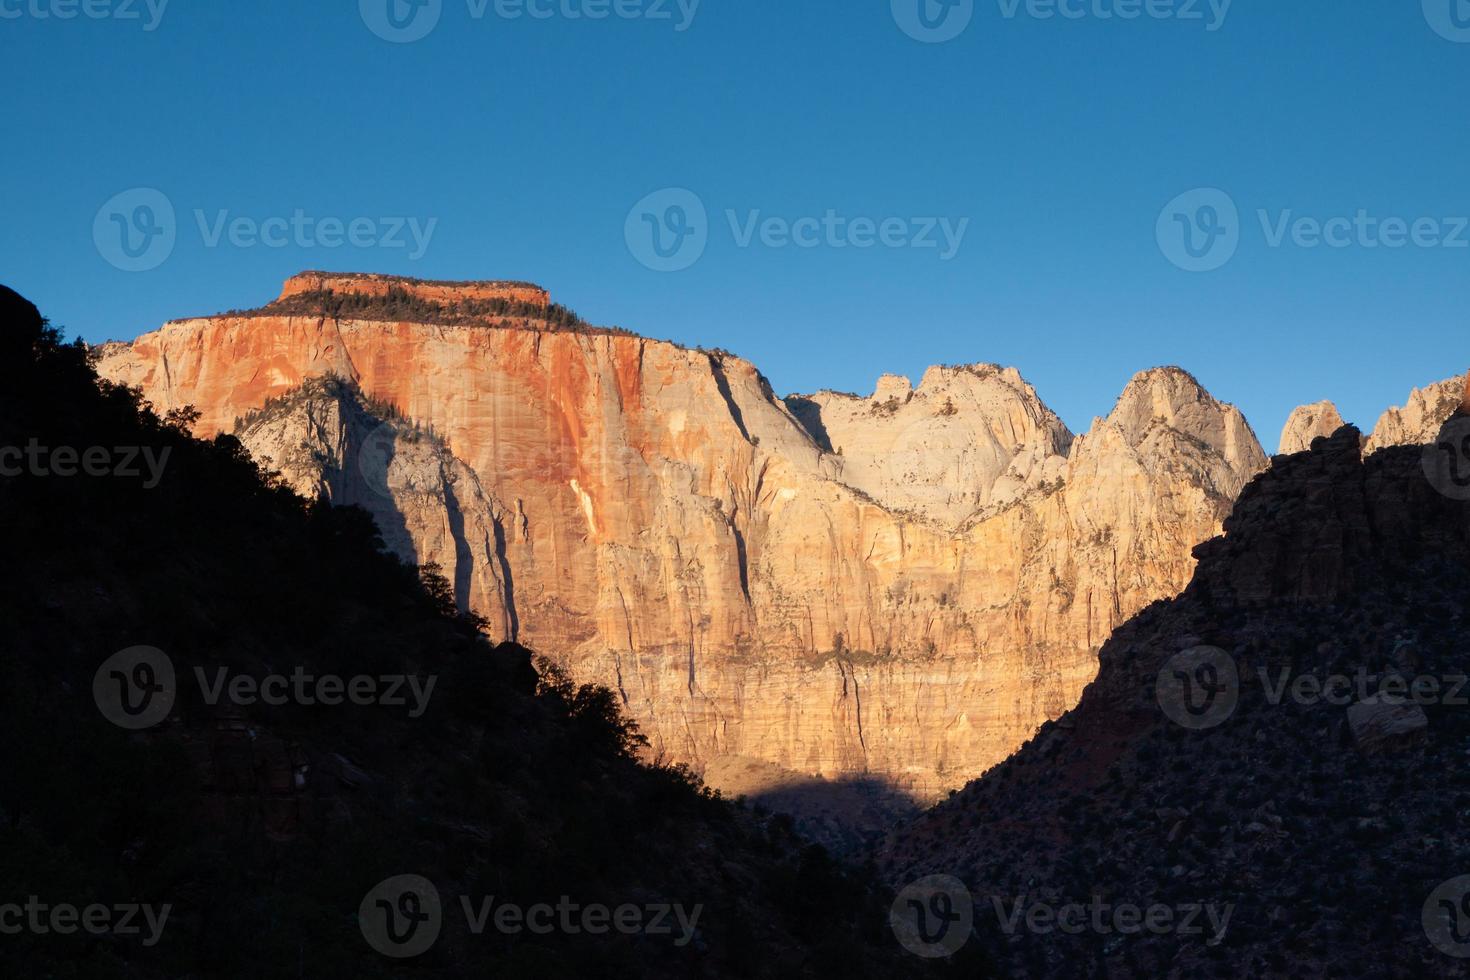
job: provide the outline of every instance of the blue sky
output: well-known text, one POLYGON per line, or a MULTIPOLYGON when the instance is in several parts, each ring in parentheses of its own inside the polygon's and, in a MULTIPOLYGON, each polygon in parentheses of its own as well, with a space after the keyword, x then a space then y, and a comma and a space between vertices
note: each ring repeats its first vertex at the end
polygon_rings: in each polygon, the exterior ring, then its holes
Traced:
POLYGON ((248 4, 115 0, 0 0, 0 80, 6 88, 0 279, 34 299, 57 323, 90 340, 132 337, 170 318, 262 304, 300 268, 370 270, 430 277, 533 279, 589 319, 691 344, 725 347, 756 362, 781 393, 828 387, 866 392, 884 370, 919 376, 928 363, 1014 363, 1075 430, 1106 411, 1134 371, 1177 362, 1245 411, 1270 451, 1292 405, 1327 397, 1365 427, 1411 388, 1470 368, 1465 289, 1470 269, 1470 143, 1470 0, 1234 0, 1064 0, 1065 18, 1044 0, 971 0, 950 10, 925 0, 932 44, 908 0, 614 0, 433 0, 421 10, 389 0, 261 0, 248 4), (167 215, 137 210, 160 196, 173 211, 171 250, 141 254, 146 271, 126 271, 120 236, 152 249, 167 215), (649 247, 654 229, 666 248, 690 242, 666 261, 649 247), (1334 248, 1299 219, 1329 224, 1334 248), (393 43, 394 22, 423 38, 393 43), (356 220, 356 242, 332 243, 356 220))

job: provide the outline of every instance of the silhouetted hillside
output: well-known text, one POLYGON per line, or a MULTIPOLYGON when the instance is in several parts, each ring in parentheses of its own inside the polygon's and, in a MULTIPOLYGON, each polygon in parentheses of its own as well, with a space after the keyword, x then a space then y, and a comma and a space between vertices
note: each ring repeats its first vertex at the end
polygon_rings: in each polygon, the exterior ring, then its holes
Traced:
POLYGON ((1470 975, 1470 837, 1462 819, 1470 806, 1470 505, 1470 491, 1446 478, 1446 454, 1464 450, 1448 429, 1442 446, 1392 448, 1361 460, 1359 431, 1347 426, 1309 452, 1280 459, 1244 491, 1222 536, 1198 547, 1199 572, 1182 598, 1152 605, 1116 632, 1101 652, 1101 670, 1076 709, 1044 727, 1019 753, 892 838, 883 870, 899 886, 934 873, 958 879, 927 884, 940 910, 973 898, 974 936, 957 938, 958 958, 991 956, 1015 977, 1417 977, 1470 975))
POLYGON ((0 521, 7 576, 0 597, 7 681, 0 689, 0 903, 171 907, 157 935, 59 933, 53 917, 0 937, 7 972, 16 976, 357 976, 866 976, 891 972, 883 913, 872 887, 796 841, 782 821, 761 821, 700 789, 684 771, 640 767, 627 752, 639 739, 605 689, 576 688, 549 671, 539 680, 526 649, 485 644, 472 618, 457 614, 447 583, 384 554, 371 520, 360 510, 307 503, 260 473, 232 436, 192 440, 187 412, 159 420, 127 389, 97 381, 82 344, 65 345, 22 298, 0 289, 0 448, 0 521), (442 904, 439 938, 416 959, 391 959, 370 946, 358 913, 391 942, 428 933, 426 891, 378 884, 400 874, 427 878, 442 904), (493 915, 476 936, 460 898, 477 914, 490 897, 527 917, 493 915), (243 680, 281 677, 282 704, 260 703, 243 680), (552 909, 556 924, 544 935, 527 927, 539 902, 552 909), (599 920, 559 909, 607 906, 599 920))

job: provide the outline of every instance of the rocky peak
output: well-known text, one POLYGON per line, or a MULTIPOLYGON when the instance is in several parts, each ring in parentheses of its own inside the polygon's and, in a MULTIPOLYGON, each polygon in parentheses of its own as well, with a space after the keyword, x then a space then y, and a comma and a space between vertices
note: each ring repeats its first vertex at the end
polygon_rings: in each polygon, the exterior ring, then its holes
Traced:
POLYGON ((1436 439, 1440 428, 1457 410, 1470 409, 1470 373, 1462 378, 1458 376, 1412 390, 1404 406, 1388 408, 1379 419, 1365 447, 1366 452, 1372 453, 1389 446, 1426 444, 1436 439))
POLYGON ((1299 406, 1292 412, 1282 430, 1278 450, 1278 455, 1288 455, 1309 450, 1315 438, 1329 437, 1344 425, 1344 421, 1332 401, 1324 400, 1315 403, 1299 406))
POLYGON ((1268 462, 1252 428, 1235 406, 1216 400, 1190 373, 1176 367, 1159 367, 1140 372, 1131 379, 1106 419, 1096 419, 1089 433, 1074 447, 1071 471, 1108 467, 1114 476, 1127 472, 1120 467, 1137 466, 1157 479, 1171 479, 1200 486, 1221 497, 1232 499, 1268 462))
POLYGON ((826 391, 787 400, 803 424, 841 460, 841 480, 893 509, 909 512, 950 525, 959 524, 985 506, 1007 502, 1028 488, 1059 477, 1073 435, 1014 368, 978 364, 929 367, 916 389, 904 376, 886 374, 880 377, 870 399, 826 391))
POLYGON ((871 400, 875 402, 884 402, 891 398, 906 400, 912 393, 913 389, 910 380, 905 376, 885 373, 878 378, 871 400))
POLYGON ((1237 410, 1216 400, 1192 374, 1178 367, 1166 366, 1141 371, 1130 380, 1108 417, 1108 421, 1118 426, 1134 445, 1143 441, 1155 427, 1161 424, 1209 442, 1219 451, 1227 449, 1222 439, 1230 430, 1229 420, 1242 418, 1237 410))

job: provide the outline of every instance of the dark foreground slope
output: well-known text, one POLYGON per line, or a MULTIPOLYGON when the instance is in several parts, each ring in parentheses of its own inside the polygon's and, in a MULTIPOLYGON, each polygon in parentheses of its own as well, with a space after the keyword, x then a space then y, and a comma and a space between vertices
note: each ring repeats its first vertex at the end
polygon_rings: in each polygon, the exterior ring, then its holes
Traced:
POLYGON ((1182 597, 1150 606, 1116 633, 1101 652, 1101 671, 1075 710, 1045 727, 1018 754, 895 836, 882 870, 898 887, 937 874, 920 900, 934 938, 941 913, 956 921, 971 900, 975 933, 951 938, 959 959, 988 957, 1017 977, 1413 977, 1470 975, 1470 862, 1470 684, 1470 503, 1445 466, 1470 462, 1461 428, 1442 447, 1389 449, 1361 461, 1358 431, 1348 428, 1304 454, 1282 459, 1244 491, 1223 536, 1200 546, 1197 578, 1182 597))
POLYGON ((819 849, 799 847, 786 831, 699 791, 678 771, 640 767, 626 752, 633 739, 608 693, 538 680, 525 649, 486 646, 472 622, 456 614, 445 584, 382 554, 370 519, 361 511, 310 505, 263 478, 230 436, 203 444, 186 436, 187 419, 157 420, 128 391, 97 383, 80 345, 61 345, 28 303, 0 288, 0 445, 35 452, 0 457, 0 537, 5 581, 0 589, 0 747, 0 959, 7 975, 80 977, 699 976, 888 975, 884 920, 866 884, 839 872, 819 849), (243 689, 209 701, 220 668, 228 678, 288 677, 286 704, 259 704, 243 689), (331 687, 298 686, 294 677, 364 679, 362 704, 307 704, 297 691, 332 698, 331 687), (113 470, 132 459, 139 474, 57 476, 79 463, 61 448, 106 450, 113 470), (169 914, 156 932, 138 915, 139 934, 115 927, 130 904, 169 914), (382 955, 369 938, 398 953, 436 927, 439 937, 413 960, 382 955), (70 907, 107 909, 104 929, 78 929, 70 907), (431 883, 443 910, 430 921, 431 892, 384 879, 415 874, 431 883), (531 931, 524 918, 540 902, 552 908, 550 933, 531 931), (490 924, 475 935, 460 902, 465 897, 477 915, 493 896, 490 924), (173 697, 158 723, 132 731, 105 718, 103 708, 130 726, 173 697), (394 679, 406 674, 430 695, 422 702, 394 679), (136 646, 157 648, 145 665, 136 646))

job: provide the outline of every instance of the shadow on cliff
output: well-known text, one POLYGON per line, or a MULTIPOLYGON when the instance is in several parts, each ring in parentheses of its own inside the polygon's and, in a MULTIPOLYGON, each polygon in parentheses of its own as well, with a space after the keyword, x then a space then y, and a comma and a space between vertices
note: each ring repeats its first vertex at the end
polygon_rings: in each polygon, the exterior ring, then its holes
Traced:
POLYGON ((822 845, 834 854, 844 857, 859 857, 868 852, 891 831, 919 814, 924 807, 883 780, 871 777, 854 777, 835 780, 793 776, 790 782, 746 794, 744 798, 750 806, 778 814, 777 820, 789 820, 791 828, 798 836, 822 845))

